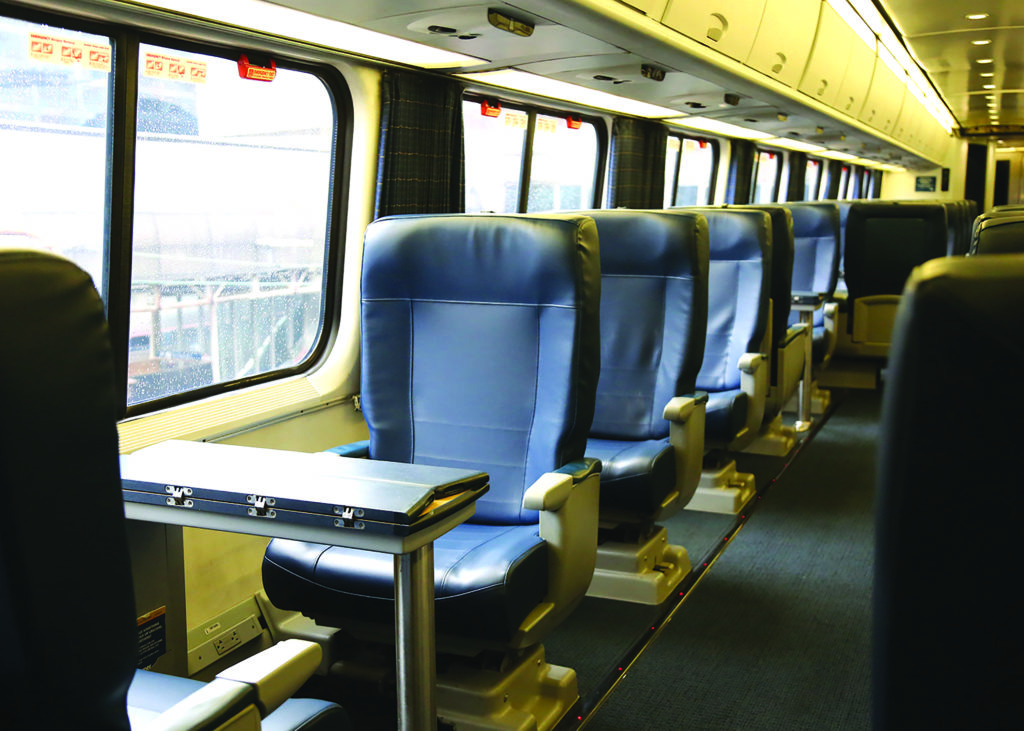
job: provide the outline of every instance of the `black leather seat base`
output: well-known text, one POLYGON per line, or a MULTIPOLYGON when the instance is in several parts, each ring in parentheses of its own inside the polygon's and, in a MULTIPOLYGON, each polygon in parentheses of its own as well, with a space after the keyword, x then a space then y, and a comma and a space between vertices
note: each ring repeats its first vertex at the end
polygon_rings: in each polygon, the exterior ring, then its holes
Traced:
POLYGON ((705 442, 708 446, 717 447, 723 447, 729 444, 746 425, 749 398, 746 393, 738 389, 733 389, 713 393, 709 393, 709 400, 706 408, 705 423, 705 442))
POLYGON ((656 512, 669 494, 675 490, 676 476, 674 451, 668 439, 631 441, 590 438, 587 443, 586 456, 602 461, 600 504, 602 509, 628 510, 649 513, 656 512))
MULTIPOLYGON (((548 585, 548 550, 537 525, 507 526, 468 523, 460 525, 434 542, 436 632, 499 642, 509 641, 530 611, 545 598, 548 585)), ((327 625, 344 627, 346 623, 384 623, 394 616, 393 556, 388 554, 279 539, 270 542, 263 561, 263 583, 268 594, 280 608, 299 610, 327 625)))

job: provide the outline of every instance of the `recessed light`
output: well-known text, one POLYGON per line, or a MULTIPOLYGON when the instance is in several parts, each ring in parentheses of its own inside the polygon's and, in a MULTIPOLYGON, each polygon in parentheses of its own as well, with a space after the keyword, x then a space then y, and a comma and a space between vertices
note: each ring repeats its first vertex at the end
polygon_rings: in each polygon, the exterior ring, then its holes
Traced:
POLYGON ((979 20, 984 19, 989 17, 989 13, 977 13, 973 14, 969 14, 965 16, 968 20, 979 20))
POLYGON ((994 84, 984 84, 983 87, 985 89, 992 89, 996 88, 994 84))
POLYGON ((989 58, 985 58, 987 59, 977 59, 976 63, 984 64, 993 63, 993 59, 989 58))
POLYGON ((971 41, 972 45, 980 46, 987 45, 991 43, 991 39, 985 39, 981 40, 977 40, 971 41))
POLYGON ((982 77, 992 77, 994 76, 994 72, 983 72, 979 74, 982 77))

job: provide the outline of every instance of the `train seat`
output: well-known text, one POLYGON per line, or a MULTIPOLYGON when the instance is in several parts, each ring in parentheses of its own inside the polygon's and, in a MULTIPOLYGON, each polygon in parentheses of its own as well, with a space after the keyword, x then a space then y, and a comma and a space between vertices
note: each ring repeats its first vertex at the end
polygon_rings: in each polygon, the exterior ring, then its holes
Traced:
POLYGON ((1007 486, 1007 459, 1020 450, 1020 432, 1002 420, 1024 410, 1024 391, 1004 388, 997 398, 949 398, 950 383, 995 383, 1024 366, 1024 340, 1020 326, 1024 316, 1024 254, 934 260, 919 267, 910 278, 897 315, 882 413, 876 507, 876 539, 873 609, 872 719, 877 731, 918 728, 961 728, 999 726, 1016 706, 1018 680, 992 655, 1009 652, 1008 637, 1020 619, 1016 602, 1007 601, 1006 582, 1018 566, 1019 542, 1015 530, 993 530, 991 512, 981 505, 965 506, 963 496, 975 486, 1007 486), (957 601, 939 599, 961 577, 970 581, 969 596, 957 601))
MULTIPOLYGON (((814 312, 812 324, 812 362, 816 373, 826 367, 835 349, 836 335, 837 306, 833 299, 838 281, 841 229, 839 206, 833 202, 784 203, 792 214, 795 246, 792 293, 806 293, 821 296, 823 306, 814 312)), ((812 383, 812 409, 814 413, 823 413, 828 406, 829 394, 812 383)), ((794 310, 789 317, 789 324, 799 323, 799 315, 794 310)))
POLYGON ((796 444, 796 431, 782 423, 782 408, 795 396, 802 377, 806 337, 803 326, 789 324, 794 266, 794 221, 791 213, 785 206, 777 204, 757 204, 741 206, 725 206, 726 210, 741 209, 761 210, 770 216, 772 230, 770 244, 770 314, 764 351, 769 363, 769 385, 763 422, 757 434, 743 451, 774 456, 783 456, 789 453, 796 444))
POLYGON ((845 273, 848 291, 846 312, 842 312, 838 330, 837 353, 852 358, 884 358, 888 356, 889 342, 896 310, 903 288, 912 269, 927 260, 945 256, 947 245, 946 209, 939 203, 858 202, 851 204, 846 227, 845 273))
POLYGON ((709 261, 707 220, 699 214, 675 211, 604 210, 587 212, 597 222, 601 262, 601 374, 598 384, 595 414, 585 454, 602 461, 600 508, 601 521, 597 565, 588 595, 659 605, 691 570, 686 548, 667 544, 665 528, 655 523, 676 513, 690 500, 699 482, 704 449, 703 428, 706 394, 695 394, 695 382, 703 360, 706 333, 709 261))
POLYGON ((705 462, 699 487, 687 507, 696 510, 731 513, 738 511, 753 494, 755 489, 753 475, 737 472, 735 463, 725 453, 742 449, 754 439, 762 425, 769 383, 768 362, 763 349, 769 325, 771 217, 765 211, 736 208, 686 208, 706 216, 709 230, 710 272, 707 336, 703 363, 696 382, 697 389, 709 393, 705 422, 705 462))
MULTIPOLYGON (((576 698, 574 673, 523 657, 543 651, 538 641, 581 601, 592 578, 596 554, 600 462, 583 458, 593 415, 599 368, 600 267, 597 231, 593 220, 584 216, 442 215, 391 217, 373 222, 365 232, 361 279, 361 398, 370 436, 367 458, 483 470, 490 474, 490 490, 477 503, 474 518, 434 541, 435 613, 438 650, 462 656, 452 674, 439 676, 437 702, 446 717, 459 717, 466 697, 476 695, 462 681, 503 683, 505 677, 464 664, 496 651, 514 659, 504 665, 531 673, 536 684, 555 683, 557 691, 538 687, 524 697, 543 697, 568 707, 576 698)), ((276 539, 267 547, 263 567, 264 588, 272 604, 370 642, 394 642, 393 561, 390 555, 276 539)))
POLYGON ((263 720, 263 729, 349 729, 347 714, 338 705, 317 700, 284 700, 310 676, 320 661, 320 648, 312 643, 284 642, 223 672, 209 684, 136 669, 138 632, 120 481, 115 410, 114 360, 110 349, 104 307, 88 275, 71 262, 47 253, 9 249, 0 251, 0 335, 7 355, 0 363, 0 400, 4 412, 0 479, 5 487, 5 520, 0 539, 0 620, 8 631, 0 662, 4 702, 3 721, 8 728, 139 728, 153 721, 161 728, 212 728, 235 715, 252 721, 246 728, 259 728, 260 707, 273 712, 263 720), (275 670, 268 683, 253 685, 240 678, 275 670), (70 676, 64 661, 70 657, 76 669, 70 676), (74 608, 73 627, 69 629, 69 606, 74 608), (54 459, 54 445, 59 445, 60 459, 54 459))
POLYGON ((969 251, 969 255, 991 254, 1024 253, 1024 208, 1020 208, 1017 215, 1003 215, 986 219, 980 222, 974 233, 969 251))

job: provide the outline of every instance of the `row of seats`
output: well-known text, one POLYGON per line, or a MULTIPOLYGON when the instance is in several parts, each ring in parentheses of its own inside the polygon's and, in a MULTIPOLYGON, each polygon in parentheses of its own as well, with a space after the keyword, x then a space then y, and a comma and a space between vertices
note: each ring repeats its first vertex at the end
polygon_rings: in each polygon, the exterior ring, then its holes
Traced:
POLYGON ((971 235, 969 254, 1014 253, 1024 252, 1023 236, 1024 228, 1024 204, 996 206, 975 219, 971 235))
MULTIPOLYGON (((706 451, 739 447, 757 437, 766 419, 786 401, 787 366, 771 363, 804 328, 790 326, 788 306, 794 278, 800 286, 830 288, 836 281, 838 210, 827 203, 782 206, 652 211, 607 210, 543 216, 463 215, 388 218, 369 225, 364 242, 361 287, 361 392, 370 439, 331 450, 349 456, 478 469, 490 473, 490 492, 479 500, 474 518, 435 541, 435 613, 439 650, 466 658, 495 650, 505 655, 503 676, 523 672, 523 658, 541 667, 537 644, 588 592, 657 604, 690 569, 684 548, 668 546, 658 522, 684 507, 696 492, 706 451)), ((276 539, 268 546, 263 565, 263 584, 272 603, 362 638, 386 641, 393 636, 391 557, 356 550, 276 539)), ((459 706, 460 688, 441 674, 438 703, 459 706)))

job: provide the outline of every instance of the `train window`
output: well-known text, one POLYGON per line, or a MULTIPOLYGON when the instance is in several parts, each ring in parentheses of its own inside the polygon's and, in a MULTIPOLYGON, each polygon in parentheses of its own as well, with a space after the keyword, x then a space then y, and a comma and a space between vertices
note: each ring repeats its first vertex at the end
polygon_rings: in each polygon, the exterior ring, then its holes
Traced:
POLYGON ((518 202, 529 116, 525 110, 479 101, 463 100, 463 115, 465 150, 466 212, 480 212, 513 213, 518 211, 518 202))
POLYGON ((311 73, 275 68, 270 81, 241 78, 242 61, 142 44, 139 58, 133 242, 129 331, 128 405, 300 365, 311 353, 323 326, 323 295, 335 123, 334 103, 323 81, 311 73))
POLYGON ((465 152, 466 212, 540 212, 553 210, 595 207, 602 144, 595 124, 585 119, 518 106, 513 106, 473 96, 463 100, 465 152))
POLYGON ((708 140, 669 135, 667 145, 667 157, 665 169, 665 206, 710 205, 713 191, 718 157, 717 143, 708 140))
POLYGON ((804 183, 803 201, 813 201, 818 199, 822 174, 824 166, 819 159, 807 159, 804 183))
POLYGON ((106 153, 110 127, 109 110, 112 91, 112 47, 111 38, 0 17, 0 158, 5 174, 0 176, 0 245, 53 251, 74 261, 91 275, 101 294, 104 286, 106 197, 108 188, 106 153))
POLYGON ((848 187, 849 189, 850 170, 849 166, 844 165, 841 169, 838 197, 841 199, 848 199, 852 197, 849 192, 848 187))
POLYGON ((555 117, 537 113, 535 120, 529 190, 526 211, 533 212, 586 208, 593 205, 597 175, 598 155, 598 136, 594 125, 572 117, 555 117))
POLYGON ((778 198, 778 191, 781 174, 780 154, 776 152, 758 150, 755 158, 752 176, 754 184, 750 203, 768 203, 775 202, 778 198))

